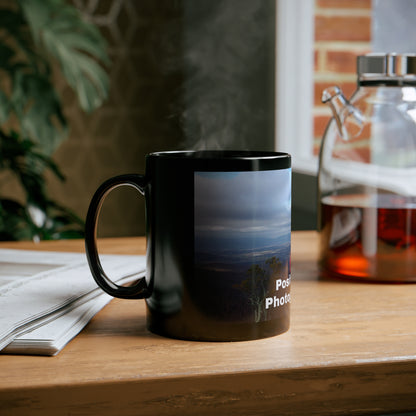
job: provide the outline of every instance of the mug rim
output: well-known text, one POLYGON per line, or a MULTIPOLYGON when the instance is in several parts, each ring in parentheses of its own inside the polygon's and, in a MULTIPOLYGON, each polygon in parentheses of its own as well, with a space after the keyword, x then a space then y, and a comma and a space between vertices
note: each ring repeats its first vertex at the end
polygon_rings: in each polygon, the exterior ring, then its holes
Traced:
POLYGON ((176 159, 206 159, 210 160, 215 159, 229 159, 246 160, 269 159, 282 159, 291 157, 290 153, 274 151, 242 150, 174 150, 172 151, 161 151, 149 153, 148 157, 176 159))
POLYGON ((268 170, 277 170, 291 168, 291 155, 287 153, 270 151, 232 150, 182 150, 178 151, 166 151, 150 153, 145 157, 151 166, 158 166, 162 168, 189 169, 195 171, 245 171, 268 170))

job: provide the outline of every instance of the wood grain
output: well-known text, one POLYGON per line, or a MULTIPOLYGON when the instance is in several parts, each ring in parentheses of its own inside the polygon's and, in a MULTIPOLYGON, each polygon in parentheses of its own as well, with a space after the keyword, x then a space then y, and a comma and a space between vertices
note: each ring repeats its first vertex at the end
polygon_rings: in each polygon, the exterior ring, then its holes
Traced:
MULTIPOLYGON (((143 301, 114 300, 96 316, 86 328, 57 357, 0 356, 0 415, 57 415, 61 414, 138 415, 221 415, 303 415, 372 414, 416 410, 416 285, 354 283, 320 278, 317 263, 318 240, 315 232, 294 232, 292 238, 292 285, 291 328, 286 334, 263 340, 233 343, 214 343, 179 341, 160 337, 149 333, 145 326, 145 306, 143 301)), ((104 239, 100 246, 101 253, 143 253, 146 248, 144 238, 104 239)), ((79 241, 61 241, 54 243, 1 243, 2 247, 49 250, 83 251, 83 243, 79 241)))

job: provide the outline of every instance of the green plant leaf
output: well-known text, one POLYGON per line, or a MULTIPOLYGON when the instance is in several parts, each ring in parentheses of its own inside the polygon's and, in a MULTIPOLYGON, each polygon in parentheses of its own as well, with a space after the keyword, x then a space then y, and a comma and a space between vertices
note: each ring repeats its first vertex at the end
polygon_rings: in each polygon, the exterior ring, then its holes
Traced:
POLYGON ((61 105, 53 87, 48 78, 38 75, 18 71, 15 76, 13 84, 13 91, 11 99, 11 103, 15 112, 21 123, 22 134, 36 142, 45 154, 50 155, 68 134, 66 120, 61 110, 61 105))
POLYGON ((17 177, 25 192, 27 201, 46 210, 45 206, 52 205, 46 194, 44 175, 45 169, 48 169, 56 175, 59 179, 63 180, 64 178, 57 166, 51 158, 36 150, 37 146, 30 139, 22 139, 15 133, 7 136, 0 129, 0 168, 9 169, 17 177))
POLYGON ((25 24, 22 14, 17 11, 13 10, 9 8, 2 8, 0 11, 0 27, 2 31, 6 31, 9 35, 20 43, 24 38, 22 35, 22 28, 25 24))
POLYGON ((89 112, 100 106, 107 97, 109 86, 108 75, 97 62, 109 63, 105 44, 96 27, 83 20, 79 12, 74 8, 67 5, 61 0, 19 0, 20 5, 29 24, 36 44, 48 54, 57 59, 60 65, 62 72, 68 83, 76 92, 80 105, 85 111, 89 112))
POLYGON ((0 170, 12 172, 18 180, 26 196, 25 204, 9 199, 0 198, 0 240, 79 238, 83 236, 84 222, 69 210, 52 201, 48 196, 44 174, 47 169, 63 181, 63 176, 51 157, 52 152, 66 136, 67 126, 59 98, 54 88, 51 68, 54 60, 58 63, 64 77, 76 93, 81 107, 88 112, 97 108, 107 96, 109 87, 108 77, 102 65, 109 64, 105 43, 98 30, 94 25, 83 20, 78 10, 63 0, 17 0, 0 7, 0 170))
POLYGON ((3 91, 0 90, 0 124, 2 124, 6 122, 9 117, 10 109, 10 104, 8 99, 6 95, 3 91))
POLYGON ((33 228, 30 220, 28 217, 24 206, 17 202, 9 199, 0 198, 0 241, 9 241, 26 240, 31 238, 33 228))
POLYGON ((83 238, 84 223, 75 213, 51 200, 47 195, 44 174, 45 168, 49 169, 62 179, 63 177, 57 166, 50 157, 36 151, 36 145, 30 139, 22 139, 17 133, 13 132, 7 136, 0 128, 0 168, 10 170, 17 176, 26 195, 26 205, 9 199, 0 199, 0 240, 43 239, 70 238, 83 238))
POLYGON ((15 52, 12 48, 5 44, 0 43, 0 67, 5 69, 9 71, 12 65, 10 61, 15 56, 15 52))
MULTIPOLYGON (((45 70, 48 66, 42 57, 37 54, 34 48, 33 40, 28 29, 27 24, 20 10, 13 10, 9 8, 0 9, 0 27, 2 35, 2 45, 7 48, 10 47, 14 55, 7 58, 14 58, 18 57, 18 60, 35 67, 43 64, 43 70, 45 70)), ((3 60, 3 67, 6 68, 6 67, 3 60)))

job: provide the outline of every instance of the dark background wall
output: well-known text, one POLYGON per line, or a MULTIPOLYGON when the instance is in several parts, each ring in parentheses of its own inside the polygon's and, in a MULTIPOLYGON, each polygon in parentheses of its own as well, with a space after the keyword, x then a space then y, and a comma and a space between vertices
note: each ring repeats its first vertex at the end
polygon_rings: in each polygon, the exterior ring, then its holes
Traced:
POLYGON ((292 179, 292 230, 313 230, 317 229, 318 203, 318 186, 317 177, 313 175, 307 175, 293 172, 292 179))
MULTIPOLYGON (((70 138, 56 151, 55 158, 68 179, 63 185, 50 178, 49 183, 53 196, 85 218, 89 201, 94 191, 102 181, 111 176, 128 172, 143 173, 145 154, 154 151, 190 148, 253 149, 272 150, 274 146, 275 1, 273 0, 85 0, 73 0, 74 4, 90 19, 97 24, 108 41, 112 64, 109 69, 111 88, 109 101, 92 115, 85 115, 77 108, 72 92, 58 79, 71 129, 70 138)), ((144 201, 133 189, 116 189, 106 200, 99 231, 100 236, 144 235, 144 201)))

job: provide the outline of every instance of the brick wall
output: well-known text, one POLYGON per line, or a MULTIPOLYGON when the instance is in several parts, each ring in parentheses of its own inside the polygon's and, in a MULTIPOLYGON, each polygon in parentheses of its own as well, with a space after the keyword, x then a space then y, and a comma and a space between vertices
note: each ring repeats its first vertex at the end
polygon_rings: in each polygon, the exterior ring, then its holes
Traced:
POLYGON ((314 121, 314 154, 318 155, 321 140, 326 126, 331 116, 329 109, 321 103, 321 93, 328 86, 337 85, 342 88, 346 97, 350 97, 356 88, 356 56, 371 52, 371 0, 315 0, 315 46, 314 99, 313 117, 314 121))

